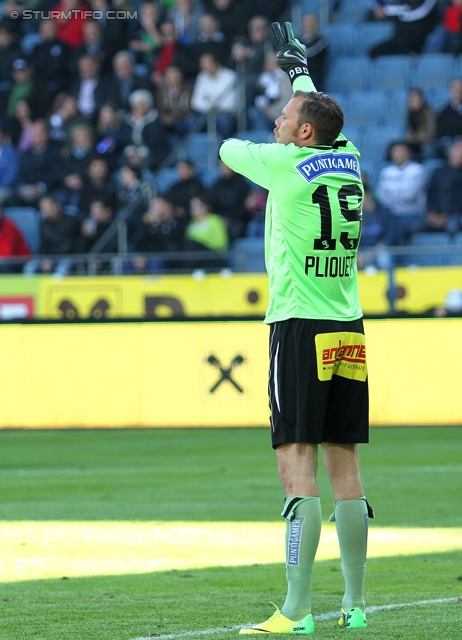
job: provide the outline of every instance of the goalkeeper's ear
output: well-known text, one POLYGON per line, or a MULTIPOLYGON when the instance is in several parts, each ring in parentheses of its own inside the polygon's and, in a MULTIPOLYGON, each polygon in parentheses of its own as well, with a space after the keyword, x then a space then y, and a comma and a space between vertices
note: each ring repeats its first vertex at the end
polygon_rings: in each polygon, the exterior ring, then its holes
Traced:
MULTIPOLYGON (((280 24, 279 22, 272 22, 271 25, 272 29, 278 48, 282 47, 286 44, 288 40, 285 26, 280 24)), ((284 24, 290 24, 289 22, 284 24)))

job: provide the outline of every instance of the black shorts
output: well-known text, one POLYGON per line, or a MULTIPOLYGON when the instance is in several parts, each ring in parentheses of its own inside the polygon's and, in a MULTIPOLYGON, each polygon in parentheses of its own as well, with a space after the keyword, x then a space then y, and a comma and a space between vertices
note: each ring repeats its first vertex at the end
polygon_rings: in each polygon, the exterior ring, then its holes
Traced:
POLYGON ((364 331, 362 319, 344 322, 325 320, 291 319, 270 325, 269 399, 271 412, 272 444, 274 448, 281 444, 304 442, 318 444, 322 442, 337 443, 368 443, 369 430, 368 411, 368 383, 364 331))

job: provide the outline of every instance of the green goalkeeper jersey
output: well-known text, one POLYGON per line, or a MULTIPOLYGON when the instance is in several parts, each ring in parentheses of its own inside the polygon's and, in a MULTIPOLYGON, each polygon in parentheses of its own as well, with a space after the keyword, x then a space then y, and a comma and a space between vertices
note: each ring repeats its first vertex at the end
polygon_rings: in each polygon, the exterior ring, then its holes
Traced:
POLYGON ((361 229, 363 191, 359 165, 360 153, 342 134, 338 140, 342 146, 326 146, 300 147, 293 144, 257 144, 236 139, 225 140, 220 149, 220 157, 232 169, 268 190, 265 226, 265 261, 269 279, 269 302, 265 322, 269 323, 295 318, 353 320, 363 316, 359 300, 356 258, 361 229))

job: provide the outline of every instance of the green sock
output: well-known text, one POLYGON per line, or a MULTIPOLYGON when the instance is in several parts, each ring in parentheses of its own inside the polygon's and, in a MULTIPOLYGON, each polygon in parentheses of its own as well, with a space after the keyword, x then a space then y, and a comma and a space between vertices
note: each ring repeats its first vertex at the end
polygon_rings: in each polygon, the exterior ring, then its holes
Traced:
POLYGON ((363 589, 366 566, 368 523, 368 510, 365 498, 335 501, 334 511, 341 558, 342 569, 345 582, 345 593, 342 604, 344 610, 347 611, 352 608, 357 607, 364 611, 365 606, 363 593, 363 589))
POLYGON ((300 497, 296 498, 286 498, 283 515, 287 518, 286 529, 286 574, 288 585, 287 597, 281 611, 285 617, 293 621, 300 621, 311 612, 311 584, 314 561, 320 537, 322 520, 320 500, 318 497, 300 497), (286 514, 287 509, 295 502, 295 506, 286 514))

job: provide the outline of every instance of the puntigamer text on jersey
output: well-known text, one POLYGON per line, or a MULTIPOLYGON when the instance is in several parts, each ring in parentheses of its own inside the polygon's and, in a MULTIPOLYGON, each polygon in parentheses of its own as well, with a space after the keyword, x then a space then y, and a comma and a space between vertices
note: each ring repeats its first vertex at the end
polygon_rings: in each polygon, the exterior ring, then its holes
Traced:
POLYGON ((330 152, 318 155, 306 159, 295 167, 305 179, 310 182, 319 176, 329 173, 342 173, 354 176, 360 181, 360 171, 359 164, 356 157, 350 153, 339 153, 330 152))

